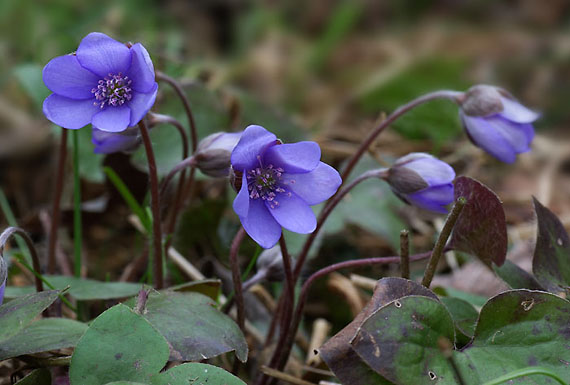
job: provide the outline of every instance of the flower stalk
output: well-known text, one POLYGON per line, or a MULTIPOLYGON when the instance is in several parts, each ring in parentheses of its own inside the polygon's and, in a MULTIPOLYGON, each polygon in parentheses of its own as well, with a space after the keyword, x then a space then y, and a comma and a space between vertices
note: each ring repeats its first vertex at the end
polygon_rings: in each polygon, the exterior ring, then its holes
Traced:
POLYGON ((452 210, 448 216, 437 240, 425 271, 422 281, 422 285, 428 288, 429 287, 434 276, 440 258, 444 251, 445 246, 453 228, 463 208, 467 202, 466 198, 459 197, 456 201, 452 210))
POLYGON ((155 284, 155 288, 159 289, 163 288, 163 270, 162 247, 162 236, 161 221, 160 206, 159 185, 155 158, 148 130, 142 119, 138 124, 140 129, 147 157, 149 172, 151 199, 151 204, 153 232, 152 244, 153 248, 153 256, 152 260, 154 265, 153 272, 155 284))
POLYGON ((401 277, 406 279, 410 279, 410 272, 409 249, 409 230, 401 230, 400 235, 400 263, 401 277))
POLYGON ((73 165, 74 187, 74 213, 73 217, 74 239, 74 273, 75 277, 80 277, 82 269, 82 259, 81 255, 82 241, 82 230, 81 207, 81 190, 79 170, 80 159, 79 158, 79 147, 78 130, 74 130, 72 133, 73 147, 73 165))
POLYGON ((65 170, 65 166, 67 155, 67 139, 68 133, 67 129, 62 128, 60 139, 59 153, 59 157, 57 166, 52 206, 51 224, 48 242, 48 248, 47 269, 49 274, 55 274, 56 270, 56 265, 55 252, 57 241, 57 233, 59 225, 60 215, 60 204, 63 187, 63 181, 65 170))

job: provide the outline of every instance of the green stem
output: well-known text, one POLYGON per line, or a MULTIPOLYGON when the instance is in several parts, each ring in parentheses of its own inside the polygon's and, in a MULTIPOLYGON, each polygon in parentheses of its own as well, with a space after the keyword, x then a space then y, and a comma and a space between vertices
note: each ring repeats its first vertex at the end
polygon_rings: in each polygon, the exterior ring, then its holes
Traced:
POLYGON ((79 156, 79 135, 78 130, 72 130, 73 144, 73 164, 74 186, 74 231, 74 273, 76 277, 81 277, 82 263, 81 255, 82 237, 81 208, 81 191, 79 171, 79 165, 80 161, 79 156))
POLYGON ((531 367, 529 368, 519 369, 484 383, 483 385, 497 385, 517 378, 522 377, 533 375, 543 375, 551 378, 555 380, 560 384, 564 385, 567 383, 562 379, 555 373, 547 368, 541 367, 531 367))

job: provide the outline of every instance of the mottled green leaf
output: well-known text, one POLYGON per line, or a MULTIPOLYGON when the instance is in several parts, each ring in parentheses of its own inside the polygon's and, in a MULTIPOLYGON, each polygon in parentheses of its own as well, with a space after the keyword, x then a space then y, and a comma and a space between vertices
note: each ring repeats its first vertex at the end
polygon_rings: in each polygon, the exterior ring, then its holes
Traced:
POLYGON ((508 260, 507 259, 501 267, 493 266, 493 269, 497 275, 513 289, 523 289, 540 290, 544 290, 533 275, 527 272, 514 263, 508 260))
POLYGON ((36 353, 75 346, 87 329, 87 325, 77 321, 61 318, 47 318, 32 323, 23 329, 17 334, 5 340, 0 343, 0 360, 18 356, 20 355, 36 353))
POLYGON ((164 366, 168 359, 169 352, 168 343, 146 319, 123 304, 119 304, 104 312, 92 322, 88 329, 78 343, 72 357, 69 374, 71 385, 98 385, 120 380, 140 382, 147 382, 153 374, 158 373, 164 366))
POLYGON ((533 260, 533 271, 536 278, 540 284, 551 292, 570 294, 570 239, 563 225, 557 217, 537 200, 533 198, 534 206, 537 217, 538 232, 533 260))
POLYGON ((471 304, 464 300, 452 297, 441 297, 440 300, 446 307, 451 315, 455 326, 457 340, 463 345, 470 341, 474 334, 476 324, 479 313, 471 304))
POLYGON ((412 281, 399 278, 382 278, 376 285, 373 296, 366 306, 351 323, 325 343, 319 350, 319 354, 343 385, 383 385, 391 383, 377 373, 364 363, 352 348, 350 342, 364 321, 379 308, 396 299, 411 295, 420 295, 438 299, 435 295, 428 289, 412 281))
POLYGON ((143 315, 166 339, 169 343, 171 348, 170 355, 170 360, 187 361, 197 361, 213 357, 233 350, 240 361, 245 362, 248 354, 248 347, 242 332, 234 321, 216 308, 216 303, 206 296, 196 293, 161 292, 163 293, 151 293, 146 304, 146 309, 143 315))
POLYGON ((44 310, 56 300, 60 291, 56 290, 51 290, 27 295, 7 302, 0 306, 0 341, 5 340, 19 333, 19 331, 25 327, 44 310))
POLYGON ((170 287, 166 290, 185 293, 189 292, 193 292, 205 295, 215 301, 217 301, 220 293, 221 285, 221 280, 217 279, 204 279, 206 280, 193 281, 182 284, 176 286, 170 287))
POLYGON ((152 385, 234 385, 246 385, 243 381, 221 368, 211 365, 199 363, 186 363, 172 368, 165 372, 153 377, 151 381, 152 385))

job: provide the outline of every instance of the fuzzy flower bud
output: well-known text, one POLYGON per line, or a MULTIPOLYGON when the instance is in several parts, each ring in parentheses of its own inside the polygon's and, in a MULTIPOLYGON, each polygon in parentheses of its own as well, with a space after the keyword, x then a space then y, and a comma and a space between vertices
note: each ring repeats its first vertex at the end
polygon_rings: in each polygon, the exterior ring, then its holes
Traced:
POLYGON ((93 126, 92 133, 92 142, 94 145, 94 152, 98 154, 109 154, 119 152, 124 152, 129 153, 135 150, 141 142, 140 130, 136 127, 129 127, 124 131, 117 133, 108 132, 100 130, 93 126))
POLYGON ((231 153, 239 141, 243 132, 233 133, 219 132, 210 135, 200 141, 194 158, 198 169, 205 174, 212 177, 225 177, 229 175, 231 153))
POLYGON ((517 154, 526 152, 530 150, 530 144, 534 136, 534 129, 531 123, 535 121, 539 116, 536 112, 530 110, 516 101, 510 94, 503 89, 487 85, 478 85, 469 89, 460 100, 460 118, 468 136, 473 143, 501 161, 508 163, 514 163, 517 154))
POLYGON ((455 173, 453 168, 446 163, 426 153, 412 153, 398 159, 391 168, 389 168, 385 174, 384 178, 389 184, 396 195, 406 203, 425 209, 437 212, 447 213, 445 206, 452 202, 454 198, 452 181, 455 179, 455 173))

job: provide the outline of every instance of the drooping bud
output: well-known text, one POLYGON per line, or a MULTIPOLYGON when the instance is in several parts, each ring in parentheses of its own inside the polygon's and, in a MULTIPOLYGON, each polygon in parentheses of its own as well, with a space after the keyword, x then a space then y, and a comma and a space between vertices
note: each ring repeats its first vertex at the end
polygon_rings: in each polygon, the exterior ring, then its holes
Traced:
POLYGON ((118 133, 108 132, 100 130, 93 126, 92 133, 92 142, 94 145, 94 152, 98 154, 108 154, 120 152, 130 153, 134 151, 142 141, 138 127, 130 127, 123 131, 118 133))
POLYGON ((505 91, 493 86, 487 85, 477 85, 470 88, 465 94, 461 106, 463 112, 469 116, 480 116, 484 117, 499 113, 504 110, 504 106, 502 100, 507 94, 505 91))
POLYGON ((460 105, 460 119, 468 136, 473 143, 501 161, 508 163, 514 162, 517 154, 529 151, 531 142, 534 137, 534 128, 532 124, 540 115, 519 103, 508 92, 501 88, 485 85, 478 85, 469 89, 459 101, 460 105))
POLYGON ((412 153, 398 159, 390 169, 385 173, 384 179, 389 183, 391 188, 396 195, 405 202, 428 210, 439 212, 447 212, 445 206, 453 201, 453 186, 452 182, 455 177, 455 173, 452 167, 446 163, 426 153, 412 153))
POLYGON ((229 175, 231 153, 241 137, 242 132, 234 133, 219 132, 210 135, 200 141, 195 155, 194 156, 197 168, 206 175, 213 177, 225 177, 229 175))

